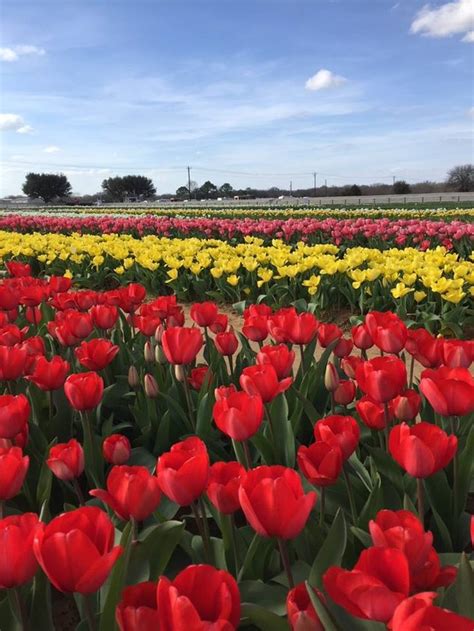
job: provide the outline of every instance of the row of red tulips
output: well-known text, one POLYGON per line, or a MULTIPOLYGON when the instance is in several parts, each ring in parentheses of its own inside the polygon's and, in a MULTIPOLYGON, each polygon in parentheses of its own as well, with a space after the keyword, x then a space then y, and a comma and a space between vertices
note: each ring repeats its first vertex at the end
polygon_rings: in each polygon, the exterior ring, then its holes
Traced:
POLYGON ((170 237, 193 237, 222 239, 238 243, 248 236, 261 238, 268 242, 275 238, 294 243, 301 241, 308 243, 333 243, 338 246, 397 247, 417 247, 423 250, 441 245, 459 252, 467 256, 471 250, 474 237, 474 224, 465 222, 418 219, 375 219, 371 218, 341 219, 330 218, 322 219, 301 218, 277 219, 250 219, 190 218, 143 216, 124 217, 120 216, 102 216, 98 217, 78 216, 51 216, 23 214, 0 216, 0 229, 21 232, 49 232, 91 234, 118 233, 141 237, 149 234, 170 237))
POLYGON ((106 292, 75 290, 68 278, 33 279, 24 266, 8 266, 12 275, 0 285, 0 377, 4 387, 0 402, 0 585, 7 592, 0 604, 2 628, 53 628, 59 593, 74 595, 83 628, 172 631, 243 628, 312 630, 371 629, 474 629, 471 590, 474 572, 467 556, 470 518, 466 510, 474 458, 474 380, 468 370, 474 358, 472 341, 436 339, 424 330, 411 330, 393 314, 370 313, 346 336, 340 328, 289 307, 274 313, 264 305, 250 305, 244 315, 242 334, 234 332, 213 302, 197 303, 191 309, 192 327, 185 326, 185 314, 172 295, 146 301, 145 290, 137 284, 106 292), (419 362, 425 369, 417 379, 419 362))

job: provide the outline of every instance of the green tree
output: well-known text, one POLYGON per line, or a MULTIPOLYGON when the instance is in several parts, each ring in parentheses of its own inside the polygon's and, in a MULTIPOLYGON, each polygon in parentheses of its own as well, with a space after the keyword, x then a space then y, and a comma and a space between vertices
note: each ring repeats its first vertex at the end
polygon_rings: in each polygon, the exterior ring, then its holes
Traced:
POLYGON ((223 195, 224 196, 229 196, 233 194, 234 190, 232 186, 228 183, 223 183, 219 188, 219 193, 223 195))
POLYGON ((189 193, 188 188, 187 186, 180 186, 176 191, 176 196, 180 199, 185 199, 189 197, 189 193))
POLYGON ((468 192, 474 190, 474 165, 470 164, 466 164, 464 165, 460 165, 453 168, 449 171, 447 183, 450 188, 460 192, 468 192))
POLYGON ((72 189, 67 177, 63 174, 28 173, 22 188, 24 194, 33 199, 42 199, 46 204, 56 199, 63 198, 70 196, 72 189))
POLYGON ((402 181, 396 181, 393 185, 393 193, 398 195, 407 194, 411 193, 411 188, 409 184, 405 181, 401 180, 402 181))
POLYGON ((199 197, 205 199, 211 199, 216 197, 218 192, 217 186, 210 181, 206 181, 197 191, 199 197))
POLYGON ((152 198, 156 195, 156 189, 151 179, 145 176, 137 175, 129 175, 108 178, 102 182, 102 189, 111 197, 113 201, 125 201, 131 198, 135 198, 140 200, 144 200, 152 198))

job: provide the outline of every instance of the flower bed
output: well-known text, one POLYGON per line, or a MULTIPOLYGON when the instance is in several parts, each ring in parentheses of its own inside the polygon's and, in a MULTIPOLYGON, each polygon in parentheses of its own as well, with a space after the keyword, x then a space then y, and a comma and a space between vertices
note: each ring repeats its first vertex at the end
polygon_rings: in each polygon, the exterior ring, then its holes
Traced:
POLYGON ((176 296, 160 296, 146 302, 145 287, 133 283, 111 291, 78 290, 67 277, 31 278, 29 266, 9 261, 10 277, 0 282, 0 510, 0 606, 2 630, 34 621, 34 629, 51 630, 56 618, 50 602, 68 601, 74 616, 83 620, 80 628, 127 631, 256 628, 265 631, 301 630, 362 631, 419 629, 472 631, 474 570, 468 552, 473 520, 467 511, 474 459, 474 380, 468 370, 474 358, 474 342, 434 337, 424 329, 409 328, 393 313, 370 312, 346 336, 336 324, 319 322, 312 313, 289 308, 274 311, 264 304, 248 306, 243 315, 242 332, 235 334, 214 302, 195 303, 189 311, 194 326, 187 326, 176 296))
POLYGON ((24 233, 38 232, 42 233, 119 234, 129 234, 138 238, 149 235, 177 238, 197 237, 202 238, 222 239, 234 244, 242 241, 249 236, 260 238, 268 245, 275 238, 293 244, 301 241, 310 244, 329 243, 346 247, 362 246, 383 249, 394 247, 416 247, 423 250, 441 245, 466 257, 471 254, 474 241, 474 224, 457 221, 450 222, 413 219, 338 219, 330 218, 321 220, 308 218, 292 219, 254 219, 188 218, 145 216, 124 217, 118 216, 90 216, 86 215, 62 216, 21 215, 0 216, 0 229, 24 233))
POLYGON ((441 247, 424 251, 413 248, 379 250, 374 248, 339 248, 331 244, 309 245, 299 242, 295 246, 276 239, 268 247, 258 238, 246 237, 244 243, 233 245, 220 240, 191 238, 185 239, 148 236, 139 239, 126 235, 101 235, 25 234, 4 231, 0 233, 0 259, 17 257, 21 260, 34 261, 36 268, 47 273, 72 275, 84 285, 99 288, 135 281, 143 282, 148 289, 162 293, 167 286, 182 300, 200 299, 205 295, 223 301, 262 300, 275 305, 284 305, 300 299, 310 300, 316 309, 348 307, 355 312, 365 312, 370 309, 394 309, 402 316, 426 323, 433 328, 450 327, 458 337, 462 335, 462 325, 469 321, 474 281, 474 264, 441 247))

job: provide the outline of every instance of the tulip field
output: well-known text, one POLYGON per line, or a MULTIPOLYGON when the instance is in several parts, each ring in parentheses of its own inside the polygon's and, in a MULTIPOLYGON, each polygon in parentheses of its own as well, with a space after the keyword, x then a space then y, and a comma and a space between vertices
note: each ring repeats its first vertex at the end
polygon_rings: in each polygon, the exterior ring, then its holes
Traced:
POLYGON ((271 210, 161 210, 64 208, 0 213, 0 631, 385 631, 474 631, 474 339, 474 268, 472 211, 375 211, 271 210))

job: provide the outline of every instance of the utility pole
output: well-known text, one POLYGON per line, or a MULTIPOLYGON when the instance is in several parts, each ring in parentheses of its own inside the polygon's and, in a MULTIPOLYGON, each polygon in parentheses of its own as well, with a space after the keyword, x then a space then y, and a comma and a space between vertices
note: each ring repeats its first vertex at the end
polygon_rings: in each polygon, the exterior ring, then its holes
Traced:
POLYGON ((290 181, 290 196, 292 196, 292 181, 290 181))
POLYGON ((327 179, 325 179, 325 183, 324 186, 327 187, 327 179))
POLYGON ((188 178, 188 189, 189 199, 191 199, 191 177, 190 175, 191 167, 188 166, 187 168, 188 178))
POLYGON ((392 176, 393 180, 393 186, 395 183, 395 175, 392 176))
POLYGON ((317 185, 317 172, 313 172, 313 177, 314 187, 313 185, 314 191, 316 191, 317 185))

